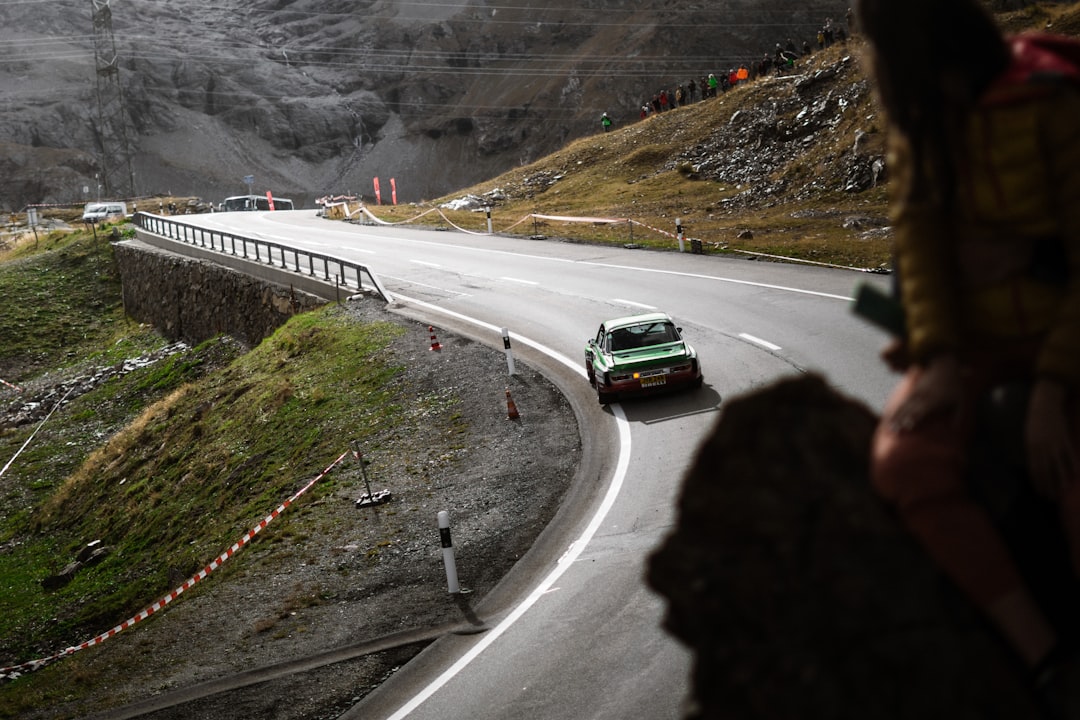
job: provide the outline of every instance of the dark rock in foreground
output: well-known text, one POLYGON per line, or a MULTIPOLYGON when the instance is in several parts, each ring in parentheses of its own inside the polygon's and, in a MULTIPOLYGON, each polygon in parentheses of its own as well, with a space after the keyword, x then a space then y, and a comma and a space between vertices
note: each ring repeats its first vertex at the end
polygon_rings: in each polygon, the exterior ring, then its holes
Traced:
POLYGON ((695 651, 693 718, 839 719, 1012 718, 1037 717, 1018 670, 1007 651, 972 608, 940 576, 870 488, 867 469, 871 436, 876 419, 867 408, 835 393, 821 378, 810 376, 785 381, 729 403, 684 482, 676 529, 650 561, 649 582, 669 599, 668 629, 695 651))

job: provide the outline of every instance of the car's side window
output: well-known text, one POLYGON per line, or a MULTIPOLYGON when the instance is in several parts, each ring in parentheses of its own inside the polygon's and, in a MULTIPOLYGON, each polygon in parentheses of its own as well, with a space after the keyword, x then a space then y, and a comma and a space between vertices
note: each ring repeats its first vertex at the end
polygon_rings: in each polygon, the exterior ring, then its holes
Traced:
POLYGON ((605 339, 606 333, 603 325, 601 325, 599 329, 595 340, 596 344, 600 349, 604 350, 608 349, 605 346, 605 339))

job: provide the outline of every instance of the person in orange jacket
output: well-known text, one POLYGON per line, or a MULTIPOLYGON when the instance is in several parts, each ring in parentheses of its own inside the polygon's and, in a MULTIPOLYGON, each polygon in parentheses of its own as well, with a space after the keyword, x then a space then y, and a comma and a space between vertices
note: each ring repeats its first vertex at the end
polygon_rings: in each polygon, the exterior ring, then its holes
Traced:
POLYGON ((1042 494, 1057 501, 1076 573, 1080 577, 1080 121, 1080 69, 1050 47, 1061 40, 1031 35, 1007 39, 976 0, 859 0, 858 23, 867 40, 877 94, 888 118, 891 216, 901 303, 906 317, 906 336, 886 356, 904 375, 885 408, 874 439, 872 476, 875 486, 948 576, 982 609, 1043 687, 1065 674, 1080 681, 1080 663, 1038 606, 987 513, 970 496, 966 480, 968 448, 977 401, 990 387, 1018 379, 1031 385, 1023 432, 1030 481, 1042 494))

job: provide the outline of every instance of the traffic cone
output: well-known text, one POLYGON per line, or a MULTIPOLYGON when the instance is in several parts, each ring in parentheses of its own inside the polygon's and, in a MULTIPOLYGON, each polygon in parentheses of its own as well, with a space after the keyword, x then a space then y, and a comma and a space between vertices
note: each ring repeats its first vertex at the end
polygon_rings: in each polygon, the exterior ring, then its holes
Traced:
POLYGON ((519 419, 520 416, 515 403, 512 399, 510 389, 507 387, 505 392, 506 396, 507 405, 508 419, 512 420, 519 419))
POLYGON ((433 327, 429 326, 429 330, 431 343, 430 350, 433 351, 440 351, 442 348, 441 344, 438 341, 433 327))

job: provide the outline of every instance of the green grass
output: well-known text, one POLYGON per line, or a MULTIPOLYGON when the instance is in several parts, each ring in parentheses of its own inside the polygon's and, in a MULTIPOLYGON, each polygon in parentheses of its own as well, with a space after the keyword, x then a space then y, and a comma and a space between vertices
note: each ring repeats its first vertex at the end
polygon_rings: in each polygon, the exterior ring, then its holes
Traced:
MULTIPOLYGON (((0 482, 0 652, 11 661, 30 660, 90 637, 137 612, 201 568, 286 499, 354 441, 404 423, 404 389, 395 381, 400 369, 386 362, 387 348, 402 331, 396 324, 380 323, 361 325, 331 307, 295 317, 251 352, 222 337, 109 381, 70 401, 24 451, 0 482), (111 550, 102 563, 80 571, 67 586, 45 591, 39 581, 60 571, 91 540, 99 540, 111 550)), ((78 232, 25 244, 0 265, 0 295, 35 298, 0 318, 0 332, 13 339, 0 350, 0 372, 15 380, 34 382, 42 373, 71 365, 76 373, 160 348, 167 342, 154 331, 124 319, 110 245, 78 232), (66 331, 62 351, 52 335, 66 331)), ((20 708, 38 707, 72 692, 49 681, 49 669, 0 687, 0 717, 17 716, 20 708)), ((22 446, 34 427, 0 429, 0 455, 6 461, 22 446)), ((268 546, 297 536, 284 517, 259 536, 268 546)), ((77 688, 80 664, 73 658, 65 661, 65 674, 77 688)), ((335 489, 333 475, 310 493, 316 498, 335 489)))
MULTIPOLYGON (((190 575, 291 494, 303 477, 313 474, 350 439, 364 438, 365 428, 394 423, 399 406, 384 387, 397 371, 382 361, 383 350, 398 332, 397 326, 380 324, 357 326, 328 310, 298 316, 250 353, 195 383, 183 384, 142 412, 134 421, 94 452, 41 502, 20 535, 36 539, 27 548, 36 548, 47 537, 58 552, 40 552, 21 560, 40 577, 52 556, 68 560, 83 542, 97 538, 114 550, 107 560, 53 595, 40 590, 0 598, 0 637, 27 637, 43 612, 62 621, 49 635, 58 639, 99 627, 104 618, 114 619, 137 609, 167 588, 167 576, 190 575), (93 611, 80 601, 93 597, 93 611)), ((164 367, 139 379, 160 391, 153 379, 172 375, 164 367)))
POLYGON ((94 240, 83 233, 68 235, 56 233, 44 239, 39 246, 46 251, 33 255, 25 255, 29 247, 15 254, 18 261, 0 264, 0 285, 4 290, 5 308, 0 317, 0 368, 19 359, 24 365, 53 367, 112 346, 107 340, 122 332, 125 323, 120 295, 120 280, 106 241, 94 240))

